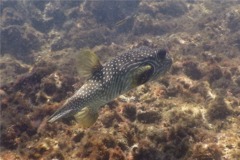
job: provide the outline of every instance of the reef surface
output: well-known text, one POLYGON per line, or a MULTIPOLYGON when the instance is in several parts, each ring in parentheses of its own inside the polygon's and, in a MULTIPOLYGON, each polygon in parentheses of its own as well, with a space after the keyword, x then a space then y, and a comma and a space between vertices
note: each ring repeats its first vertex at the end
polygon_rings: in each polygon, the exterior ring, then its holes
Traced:
POLYGON ((240 160, 240 9, 240 1, 178 1, 170 0, 157 2, 153 1, 49 1, 12 1, 0 0, 1 19, 0 98, 1 115, 0 120, 0 160, 31 160, 42 159, 66 160, 71 159, 100 160, 240 160), (102 107, 99 118, 93 126, 87 129, 80 128, 76 122, 70 118, 51 124, 47 123, 48 117, 69 97, 83 84, 85 79, 78 75, 74 62, 75 56, 83 48, 89 48, 97 53, 103 63, 107 61, 121 52, 141 45, 166 48, 174 59, 173 65, 170 71, 163 77, 134 89, 102 107))

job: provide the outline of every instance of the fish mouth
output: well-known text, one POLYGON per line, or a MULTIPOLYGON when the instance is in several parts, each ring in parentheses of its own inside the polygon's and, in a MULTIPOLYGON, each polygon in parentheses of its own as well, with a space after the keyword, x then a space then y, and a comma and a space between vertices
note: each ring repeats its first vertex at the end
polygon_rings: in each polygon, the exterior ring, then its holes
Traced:
POLYGON ((168 71, 170 69, 173 63, 173 59, 171 58, 169 58, 169 62, 167 63, 168 67, 168 71))
POLYGON ((173 63, 173 59, 168 55, 166 58, 165 67, 166 65, 166 70, 169 70, 171 67, 173 63))
POLYGON ((163 66, 159 68, 161 75, 162 75, 169 71, 173 63, 173 59, 169 57, 168 57, 164 63, 164 65, 163 66))

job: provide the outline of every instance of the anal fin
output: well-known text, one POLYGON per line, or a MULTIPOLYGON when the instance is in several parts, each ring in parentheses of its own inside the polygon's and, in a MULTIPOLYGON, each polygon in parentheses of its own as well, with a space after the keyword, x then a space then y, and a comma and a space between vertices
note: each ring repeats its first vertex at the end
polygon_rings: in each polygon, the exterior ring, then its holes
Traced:
POLYGON ((84 107, 83 109, 76 114, 75 113, 74 117, 79 124, 84 128, 87 128, 93 125, 96 121, 98 117, 98 111, 90 108, 91 107, 84 107))

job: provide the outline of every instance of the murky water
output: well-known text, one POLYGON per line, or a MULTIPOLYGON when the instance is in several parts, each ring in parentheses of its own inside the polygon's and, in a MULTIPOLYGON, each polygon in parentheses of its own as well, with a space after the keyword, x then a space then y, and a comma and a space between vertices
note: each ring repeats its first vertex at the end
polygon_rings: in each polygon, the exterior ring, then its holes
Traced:
POLYGON ((0 94, 1 108, 0 126, 1 132, 1 151, 0 156, 2 160, 17 159, 62 159, 135 160, 190 160, 194 159, 199 160, 211 159, 216 160, 240 160, 240 40, 240 1, 142 1, 68 1, 13 1, 2 0, 0 4, 1 16, 0 94), (77 70, 76 60, 80 52, 87 48, 92 52, 96 53, 102 65, 123 53, 142 46, 146 46, 150 48, 164 48, 173 59, 172 68, 163 76, 154 81, 146 83, 118 97, 100 108, 98 120, 89 128, 84 128, 71 117, 52 123, 48 123, 48 118, 87 81, 77 70))

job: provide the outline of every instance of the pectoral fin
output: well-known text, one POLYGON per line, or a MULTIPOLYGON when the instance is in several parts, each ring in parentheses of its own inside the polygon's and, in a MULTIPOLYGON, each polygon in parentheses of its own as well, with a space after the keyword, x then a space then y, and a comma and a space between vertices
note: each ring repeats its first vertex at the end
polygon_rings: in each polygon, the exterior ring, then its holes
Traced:
POLYGON ((78 123, 84 128, 86 128, 92 126, 96 121, 98 117, 98 111, 96 110, 94 110, 89 107, 84 107, 81 111, 74 115, 75 118, 78 123))
POLYGON ((145 65, 143 66, 142 66, 138 68, 133 72, 132 77, 132 85, 131 83, 132 88, 133 88, 142 84, 146 83, 151 77, 154 71, 153 67, 150 65, 145 65))
POLYGON ((76 66, 78 71, 80 75, 88 78, 92 76, 96 71, 101 69, 102 67, 102 66, 97 55, 95 53, 88 49, 84 49, 77 55, 76 60, 76 66))

